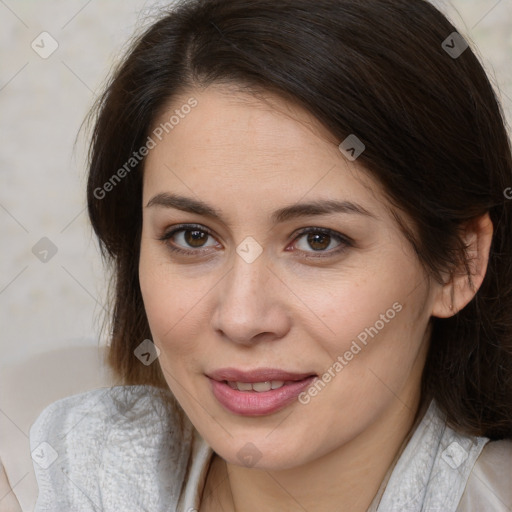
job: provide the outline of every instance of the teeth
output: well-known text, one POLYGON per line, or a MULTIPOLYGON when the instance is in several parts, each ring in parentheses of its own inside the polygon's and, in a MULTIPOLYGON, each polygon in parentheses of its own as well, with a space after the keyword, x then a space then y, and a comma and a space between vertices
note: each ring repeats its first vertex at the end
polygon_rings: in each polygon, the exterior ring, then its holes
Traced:
POLYGON ((243 391, 248 391, 252 390, 252 384, 250 383, 237 382, 236 384, 238 388, 238 390, 243 391))
POLYGON ((251 388, 255 391, 260 392, 268 391, 272 389, 270 380, 265 382, 253 383, 251 388))
POLYGON ((284 381, 267 381, 263 382, 252 383, 238 382, 228 382, 228 384, 232 389, 236 389, 240 391, 248 391, 263 392, 272 390, 280 388, 284 385, 284 381))

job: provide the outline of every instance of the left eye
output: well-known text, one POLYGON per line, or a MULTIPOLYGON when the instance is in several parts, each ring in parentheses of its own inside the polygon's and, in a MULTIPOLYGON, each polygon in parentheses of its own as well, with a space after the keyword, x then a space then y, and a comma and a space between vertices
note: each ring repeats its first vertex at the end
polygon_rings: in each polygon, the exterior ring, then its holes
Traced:
POLYGON ((337 248, 341 249, 350 244, 349 241, 339 234, 327 231, 310 230, 312 231, 302 232, 296 239, 296 248, 304 252, 328 252, 337 248))

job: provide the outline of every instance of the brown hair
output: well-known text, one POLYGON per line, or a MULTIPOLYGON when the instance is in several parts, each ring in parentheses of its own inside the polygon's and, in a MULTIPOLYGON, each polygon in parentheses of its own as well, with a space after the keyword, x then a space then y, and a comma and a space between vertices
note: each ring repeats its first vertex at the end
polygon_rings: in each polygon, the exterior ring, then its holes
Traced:
POLYGON ((512 203, 503 192, 512 186, 512 158, 504 118, 490 82, 470 47, 457 56, 449 53, 442 43, 457 30, 436 8, 422 0, 189 0, 177 4, 135 41, 99 101, 90 151, 90 168, 87 193, 89 215, 106 259, 112 264, 114 277, 110 362, 124 383, 167 387, 158 364, 144 366, 132 353, 142 340, 151 337, 138 282, 138 266, 141 225, 143 159, 113 182, 113 176, 145 143, 157 115, 181 92, 215 83, 226 83, 273 92, 304 107, 341 140, 354 133, 367 147, 358 160, 383 185, 392 203, 414 222, 414 232, 401 227, 430 275, 439 281, 442 269, 467 267, 465 248, 459 236, 461 223, 488 212, 495 228, 486 278, 473 300, 462 310, 449 319, 432 318, 432 337, 423 377, 423 400, 434 398, 455 430, 496 439, 512 436, 512 203))

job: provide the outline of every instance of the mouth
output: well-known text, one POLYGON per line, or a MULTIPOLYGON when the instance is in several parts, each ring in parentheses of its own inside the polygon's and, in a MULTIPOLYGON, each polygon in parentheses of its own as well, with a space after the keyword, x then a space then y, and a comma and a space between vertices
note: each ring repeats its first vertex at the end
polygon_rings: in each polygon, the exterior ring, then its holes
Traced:
POLYGON ((226 368, 206 374, 210 381, 213 394, 220 404, 229 411, 238 415, 253 416, 260 416, 274 413, 293 403, 301 392, 312 384, 317 374, 310 372, 303 373, 291 372, 278 369, 265 368, 248 371, 243 371, 232 368, 226 368))

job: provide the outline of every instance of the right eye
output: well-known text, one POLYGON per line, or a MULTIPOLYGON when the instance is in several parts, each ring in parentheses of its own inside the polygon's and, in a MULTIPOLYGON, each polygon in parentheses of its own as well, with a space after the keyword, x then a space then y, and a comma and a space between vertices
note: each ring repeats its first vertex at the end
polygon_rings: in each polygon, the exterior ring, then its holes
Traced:
POLYGON ((219 244, 213 237, 209 229, 203 226, 197 225, 179 225, 166 232, 159 240, 165 242, 168 248, 173 251, 189 254, 197 253, 199 249, 213 247, 219 244))

